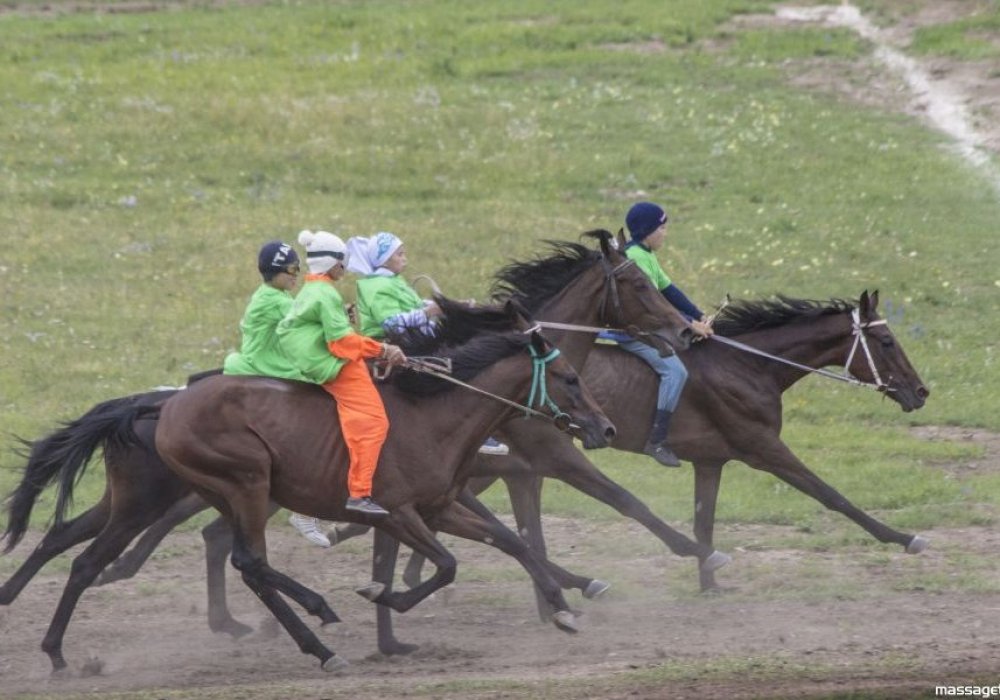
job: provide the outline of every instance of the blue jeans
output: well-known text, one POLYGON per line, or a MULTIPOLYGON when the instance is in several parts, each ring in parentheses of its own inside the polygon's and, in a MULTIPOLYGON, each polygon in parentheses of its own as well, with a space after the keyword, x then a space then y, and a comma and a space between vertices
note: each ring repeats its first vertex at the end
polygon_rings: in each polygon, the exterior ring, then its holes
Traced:
POLYGON ((659 376, 659 382, 657 404, 657 410, 674 411, 679 401, 681 393, 688 376, 688 372, 679 358, 675 354, 668 357, 661 357, 655 349, 638 341, 631 340, 618 343, 622 348, 644 360, 659 376))

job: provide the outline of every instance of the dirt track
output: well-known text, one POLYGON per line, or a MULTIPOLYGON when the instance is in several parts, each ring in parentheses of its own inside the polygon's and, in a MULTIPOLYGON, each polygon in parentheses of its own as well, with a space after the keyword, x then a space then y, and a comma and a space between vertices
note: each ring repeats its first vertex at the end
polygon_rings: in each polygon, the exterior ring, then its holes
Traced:
MULTIPOLYGON (((355 541, 332 552, 319 551, 279 524, 270 532, 271 562, 322 592, 345 621, 319 634, 353 664, 345 674, 329 678, 284 635, 258 632, 240 641, 210 634, 204 620, 204 581, 200 537, 192 533, 172 535, 163 553, 134 580, 87 592, 65 641, 72 672, 54 679, 38 646, 65 580, 65 571, 43 572, 11 608, 0 608, 0 697, 63 697, 77 693, 122 693, 122 697, 381 698, 385 697, 726 698, 817 697, 864 690, 882 697, 933 697, 934 684, 1000 684, 1000 560, 1000 535, 992 528, 930 530, 931 549, 917 557, 883 546, 846 546, 823 552, 759 546, 755 542, 781 541, 786 533, 777 528, 719 526, 718 539, 733 544, 734 561, 718 578, 736 590, 712 599, 696 595, 693 565, 661 552, 648 534, 626 523, 596 524, 548 518, 546 524, 552 558, 570 568, 612 581, 614 588, 601 602, 570 598, 583 612, 580 635, 568 636, 538 622, 526 577, 509 559, 482 546, 448 540, 461 563, 458 584, 447 606, 441 596, 396 619, 399 637, 423 646, 411 657, 387 659, 376 654, 372 606, 351 591, 367 581, 368 541, 355 541), (830 592, 836 585, 847 591, 838 597, 830 592)), ((859 102, 920 113, 920 103, 905 97, 875 65, 841 65, 832 72, 826 60, 821 70, 806 64, 788 67, 790 81, 811 89, 833 90, 859 102)), ((958 64, 938 59, 930 67, 935 80, 953 80, 994 152, 1000 142, 1000 119, 991 119, 1000 101, 1000 77, 986 64, 958 64)), ((953 468, 1000 470, 1000 437, 981 433, 928 429, 925 436, 982 441, 988 451, 985 459, 953 468)), ((943 21, 943 9, 960 14, 976 3, 927 3, 894 31, 900 42, 921 22, 943 21)), ((259 627, 267 613, 230 573, 230 603, 238 617, 259 627)), ((35 534, 14 553, 23 557, 38 539, 35 534)))
MULTIPOLYGON (((793 528, 723 525, 718 537, 733 544, 734 561, 718 578, 731 592, 711 598, 696 594, 693 564, 663 552, 651 536, 633 524, 583 522, 548 517, 546 526, 553 558, 572 569, 612 581, 614 587, 602 601, 586 601, 574 592, 569 600, 582 611, 580 634, 571 637, 537 621, 528 580, 513 561, 482 545, 446 540, 461 562, 458 584, 447 603, 439 596, 396 618, 399 637, 423 646, 411 657, 387 659, 376 652, 372 606, 351 591, 367 581, 368 537, 325 551, 308 544, 279 522, 269 532, 273 563, 324 594, 344 621, 319 635, 353 664, 344 675, 328 677, 282 633, 257 632, 239 642, 209 632, 205 623, 201 543, 197 533, 172 534, 161 554, 136 578, 85 594, 65 642, 71 673, 51 678, 47 659, 37 648, 67 574, 43 572, 10 608, 0 608, 0 697, 34 693, 46 698, 78 693, 123 693, 123 697, 379 698, 406 695, 416 697, 618 697, 725 698, 816 697, 865 688, 881 697, 931 697, 935 684, 1000 684, 1000 561, 1000 534, 988 527, 926 531, 933 545, 926 553, 911 557, 893 547, 856 545, 820 551, 760 544, 795 537, 793 528)), ((1000 469, 1000 437, 991 434, 932 429, 926 437, 975 440, 987 446, 987 456, 968 468, 1000 469)), ((237 616, 259 628, 268 615, 237 579, 229 575, 230 604, 237 616)), ((832 527, 849 531, 854 527, 831 518, 832 527)), ((24 556, 34 540, 15 551, 24 556)))

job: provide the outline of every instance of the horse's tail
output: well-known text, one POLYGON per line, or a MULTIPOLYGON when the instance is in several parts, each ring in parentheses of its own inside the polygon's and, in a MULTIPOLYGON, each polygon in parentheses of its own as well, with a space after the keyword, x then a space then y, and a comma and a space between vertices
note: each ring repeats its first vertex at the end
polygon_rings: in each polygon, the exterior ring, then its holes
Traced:
POLYGON ((10 552, 23 537, 27 529, 33 507, 40 493, 54 483, 58 482, 58 494, 54 513, 55 525, 61 525, 72 502, 74 486, 79 482, 98 447, 118 446, 125 447, 140 443, 132 427, 134 419, 158 414, 160 401, 175 392, 158 391, 110 400, 99 404, 77 419, 64 423, 62 427, 49 435, 36 441, 20 440, 24 448, 21 454, 27 458, 21 482, 6 498, 5 507, 8 517, 7 527, 0 539, 6 541, 4 552, 10 552))

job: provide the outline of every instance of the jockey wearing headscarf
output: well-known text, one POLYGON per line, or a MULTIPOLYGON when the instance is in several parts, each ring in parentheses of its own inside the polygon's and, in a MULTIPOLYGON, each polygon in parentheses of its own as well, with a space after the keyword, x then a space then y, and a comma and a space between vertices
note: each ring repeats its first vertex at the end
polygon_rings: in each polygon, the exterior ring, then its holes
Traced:
POLYGON ((375 338, 384 338, 387 331, 400 331, 406 328, 418 328, 428 333, 433 333, 433 320, 437 307, 433 301, 424 301, 400 274, 406 265, 406 255, 402 240, 392 233, 380 232, 370 238, 354 237, 348 240, 348 270, 362 277, 356 282, 358 322, 361 334, 375 338))

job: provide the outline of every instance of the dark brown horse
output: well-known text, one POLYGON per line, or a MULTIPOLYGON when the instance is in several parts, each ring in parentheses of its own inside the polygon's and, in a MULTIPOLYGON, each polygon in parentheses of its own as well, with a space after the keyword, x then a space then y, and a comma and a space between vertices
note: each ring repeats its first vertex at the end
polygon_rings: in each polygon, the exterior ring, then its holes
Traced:
MULTIPOLYGON (((676 414, 670 438, 671 447, 683 459, 692 463, 695 471, 694 529, 699 544, 712 548, 717 497, 724 465, 732 460, 772 474, 830 509, 846 515, 881 542, 898 544, 913 555, 926 549, 927 540, 919 535, 900 532, 864 512, 808 468, 782 440, 782 394, 814 369, 845 365, 852 375, 894 401, 906 412, 922 408, 929 393, 894 335, 877 313, 878 295, 863 293, 857 305, 838 300, 819 302, 782 298, 772 301, 743 301, 726 307, 715 321, 716 334, 775 357, 767 357, 715 340, 695 344, 682 355, 690 376, 676 414)), ((598 346, 591 354, 581 374, 619 431, 612 447, 640 454, 656 400, 656 383, 644 363, 615 347, 598 346)), ((545 552, 540 519, 541 465, 514 451, 509 457, 480 461, 470 487, 478 493, 500 477, 507 483, 519 531, 536 551, 545 552)), ((538 434, 547 475, 558 477, 563 470, 574 470, 583 456, 561 437, 538 434)), ((714 572, 703 567, 699 571, 702 590, 717 588, 714 572)), ((404 581, 419 580, 419 557, 412 557, 404 581)))
POLYGON ((588 449, 605 446, 615 432, 567 360, 525 323, 506 333, 477 334, 461 346, 453 346, 445 327, 455 324, 454 312, 445 305, 446 320, 433 341, 418 333, 425 346, 403 343, 408 353, 433 354, 450 359, 453 375, 478 391, 459 390, 439 379, 402 369, 380 392, 393 429, 383 447, 372 491, 390 514, 371 523, 370 517, 345 510, 348 456, 330 401, 312 387, 255 377, 217 376, 203 380, 167 400, 160 411, 155 438, 157 452, 170 468, 224 515, 233 531, 232 562, 249 588, 259 597, 304 652, 318 658, 325 670, 336 670, 347 663, 326 648, 278 593, 285 595, 326 624, 339 620, 321 596, 268 565, 264 527, 271 514, 271 501, 296 512, 325 519, 375 524, 379 532, 411 547, 437 566, 434 575, 414 588, 399 593, 378 582, 362 591, 369 600, 402 613, 454 579, 458 563, 434 536, 433 529, 492 545, 519 560, 556 612, 553 620, 562 630, 575 631, 572 612, 546 567, 517 535, 495 520, 486 520, 454 500, 467 480, 472 461, 482 441, 513 413, 509 401, 537 402, 542 409, 570 420, 571 431, 588 449))
MULTIPOLYGON (((75 561, 64 595, 43 646, 57 668, 62 664, 61 640, 78 596, 139 532, 154 522, 136 549, 139 555, 123 559, 122 565, 105 572, 104 581, 130 575, 171 527, 207 506, 171 474, 152 450, 113 444, 105 446, 108 488, 100 503, 74 520, 64 523, 61 519, 62 508, 57 509, 57 522, 10 580, 0 588, 0 604, 10 604, 46 561, 79 542, 98 537, 75 561)), ((544 298, 553 314, 547 318, 581 324, 631 326, 650 333, 651 342, 660 336, 683 348, 690 336, 686 323, 653 290, 640 272, 611 247, 609 233, 599 231, 586 234, 602 244, 598 254, 575 244, 555 244, 556 255, 509 266, 501 277, 502 284, 525 288, 519 297, 529 302, 528 295, 544 298)), ((44 487, 59 481, 61 505, 104 435, 121 419, 115 411, 138 404, 153 404, 164 396, 158 393, 106 402, 33 445, 24 479, 8 501, 7 550, 11 549, 25 532, 33 503, 44 487)), ((232 619, 225 606, 224 561, 228 552, 228 528, 218 522, 205 529, 206 542, 223 544, 209 547, 210 628, 240 636, 250 629, 232 619)), ((566 356, 579 356, 591 346, 593 334, 574 334, 562 339, 567 346, 566 356)), ((150 443, 152 421, 141 421, 136 430, 150 443)), ((696 552, 695 544, 677 534, 683 547, 696 552)), ((394 651, 410 649, 403 644, 394 651)))

